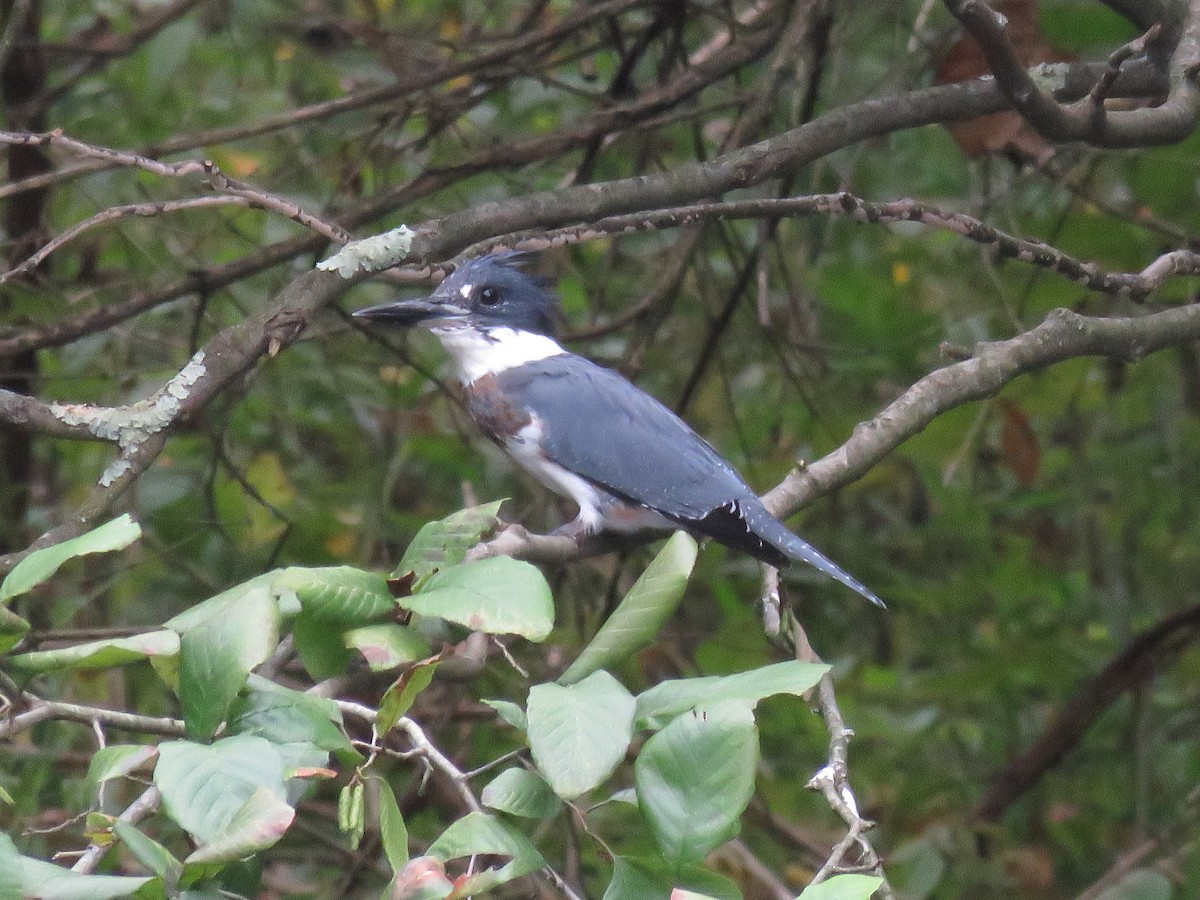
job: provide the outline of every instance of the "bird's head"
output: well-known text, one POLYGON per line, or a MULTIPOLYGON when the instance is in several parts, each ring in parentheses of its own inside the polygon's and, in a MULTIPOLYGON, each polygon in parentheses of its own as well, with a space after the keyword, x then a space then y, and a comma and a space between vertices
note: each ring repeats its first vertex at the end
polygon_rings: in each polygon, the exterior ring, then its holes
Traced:
POLYGON ((432 329, 474 328, 481 330, 503 328, 551 336, 557 300, 548 279, 526 273, 519 266, 529 258, 529 253, 504 252, 486 255, 466 262, 445 278, 429 298, 400 300, 356 311, 354 316, 372 323, 401 327, 422 327, 432 329))

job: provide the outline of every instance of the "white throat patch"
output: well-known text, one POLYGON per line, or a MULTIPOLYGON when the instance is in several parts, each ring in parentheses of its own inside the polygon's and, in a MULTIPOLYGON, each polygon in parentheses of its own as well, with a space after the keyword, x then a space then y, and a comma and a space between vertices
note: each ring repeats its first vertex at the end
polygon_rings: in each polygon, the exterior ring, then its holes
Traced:
POLYGON ((494 375, 511 368, 567 352, 556 341, 546 336, 504 327, 490 328, 482 331, 474 328, 461 326, 430 329, 456 361, 462 382, 467 385, 486 375, 494 375))

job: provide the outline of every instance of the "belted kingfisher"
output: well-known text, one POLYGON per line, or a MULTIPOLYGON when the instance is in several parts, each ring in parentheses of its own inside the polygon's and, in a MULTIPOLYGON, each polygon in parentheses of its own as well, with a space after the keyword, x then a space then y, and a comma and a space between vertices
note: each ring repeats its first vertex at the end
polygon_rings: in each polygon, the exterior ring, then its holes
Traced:
POLYGON ((428 328, 456 361, 469 413, 483 433, 548 488, 573 500, 580 508, 576 520, 562 529, 578 538, 603 530, 620 532, 681 528, 743 551, 777 568, 793 561, 804 561, 882 607, 878 596, 774 518, 731 464, 670 409, 613 371, 567 351, 551 337, 556 300, 551 281, 525 273, 519 267, 528 254, 508 251, 479 257, 459 266, 428 298, 400 300, 356 311, 355 317, 382 325, 428 328))

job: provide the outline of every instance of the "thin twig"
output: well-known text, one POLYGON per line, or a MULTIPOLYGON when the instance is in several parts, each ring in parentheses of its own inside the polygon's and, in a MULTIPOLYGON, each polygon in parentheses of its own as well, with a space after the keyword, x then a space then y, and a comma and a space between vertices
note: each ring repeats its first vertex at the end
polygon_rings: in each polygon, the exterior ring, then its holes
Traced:
MULTIPOLYGON (((155 812, 161 803, 162 795, 157 787, 151 785, 137 799, 118 816, 118 821, 135 824, 155 812)), ((91 844, 70 870, 77 873, 92 873, 110 848, 110 844, 91 844)))

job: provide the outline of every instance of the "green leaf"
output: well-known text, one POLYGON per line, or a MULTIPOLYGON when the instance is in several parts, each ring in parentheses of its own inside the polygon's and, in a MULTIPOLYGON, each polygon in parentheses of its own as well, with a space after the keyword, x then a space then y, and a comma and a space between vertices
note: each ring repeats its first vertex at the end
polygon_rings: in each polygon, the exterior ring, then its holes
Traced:
POLYGON ((734 883, 721 876, 702 868, 689 866, 677 870, 667 867, 661 859, 622 857, 614 858, 613 876, 602 900, 677 900, 688 893, 723 900, 742 900, 742 893, 734 883))
POLYGON ((23 889, 23 879, 21 875, 21 867, 20 856, 14 843, 7 834, 0 833, 0 900, 22 900, 26 895, 23 889))
POLYGON ((354 660, 353 653, 347 649, 342 635, 337 629, 309 614, 303 613, 295 618, 292 628, 295 649, 306 670, 314 679, 319 681, 345 673, 354 660))
POLYGON ((163 626, 181 634, 234 614, 248 597, 252 598, 261 593, 272 595, 271 587, 277 576, 277 572, 268 572, 232 587, 191 607, 168 620, 163 626))
POLYGON ((362 627, 346 632, 343 636, 345 647, 360 651, 372 672, 389 671, 424 658, 430 655, 430 648, 427 642, 411 628, 389 623, 362 627))
POLYGON ((529 740, 534 760, 556 794, 565 799, 572 799, 600 784, 622 760, 632 737, 635 701, 628 691, 607 672, 599 671, 574 685, 536 684, 529 692, 527 712, 529 740))
POLYGON ((539 570, 530 564, 507 557, 493 557, 460 565, 432 574, 416 594, 396 601, 403 607, 421 615, 441 617, 476 631, 517 634, 536 642, 545 639, 554 626, 554 608, 550 588, 539 570))
POLYGON ((248 679, 246 690, 230 710, 229 733, 254 735, 264 738, 275 745, 307 743, 326 751, 340 751, 352 749, 352 745, 343 730, 341 712, 333 700, 293 690, 252 674, 248 679))
POLYGON ((406 550, 392 577, 401 577, 412 572, 417 587, 432 573, 458 565, 465 560, 467 552, 498 525, 498 513, 504 499, 460 510, 441 520, 427 523, 418 532, 406 550))
POLYGON ((480 701, 494 710, 502 721, 524 733, 527 729, 527 718, 524 710, 518 705, 510 701, 485 699, 480 701))
POLYGON ((274 845, 283 835, 294 819, 295 811, 272 788, 262 787, 254 791, 236 811, 227 824, 212 838, 186 858, 186 864, 229 862, 246 857, 274 845))
POLYGON ((31 628, 30 623, 7 607, 0 605, 0 654, 6 653, 19 642, 31 628))
POLYGON ((521 767, 514 767, 501 772, 481 792, 481 801, 485 806, 516 816, 530 818, 546 818, 556 815, 562 808, 562 802, 542 777, 535 773, 521 767))
POLYGON ((163 795, 163 805, 168 815, 201 843, 209 843, 219 838, 239 814, 246 802, 262 787, 281 798, 285 795, 283 759, 267 740, 252 735, 235 735, 207 745, 184 741, 165 742, 160 745, 160 756, 153 779, 163 795))
POLYGON ((738 833, 740 817, 752 795, 759 751, 757 731, 749 704, 726 701, 713 707, 683 713, 647 741, 639 754, 634 767, 639 807, 666 861, 677 867, 700 862, 710 851, 738 833))
POLYGON ((4 603, 13 597, 26 592, 51 577, 63 563, 73 558, 88 554, 113 551, 125 548, 141 535, 141 528, 127 513, 117 518, 83 535, 32 552, 16 565, 0 585, 0 603, 4 603))
POLYGON ((1171 900, 1173 893, 1171 882, 1165 875, 1153 869, 1139 868, 1129 872, 1116 884, 1105 890, 1096 900, 1171 900))
POLYGON ((807 663, 792 660, 781 662, 728 676, 712 676, 666 681, 640 694, 637 699, 637 727, 660 727, 684 711, 703 705, 710 706, 725 700, 743 701, 753 705, 766 697, 783 693, 800 696, 812 688, 829 669, 828 665, 807 663))
MULTIPOLYGON (((800 894, 798 900, 868 900, 883 883, 883 878, 861 874, 841 874, 815 885, 810 885, 800 894)), ((1169 900, 1169 892, 1165 900, 1169 900)), ((1143 895, 1137 895, 1140 899, 1143 895)))
POLYGON ((428 855, 446 861, 462 857, 486 854, 512 857, 502 868, 485 870, 472 878, 469 886, 459 885, 458 890, 464 892, 464 886, 470 891, 478 892, 538 870, 546 865, 544 859, 534 846, 521 834, 494 817, 483 813, 473 812, 453 823, 428 849, 428 855))
POLYGON ((345 628, 363 625, 386 617, 394 612, 396 604, 388 587, 386 579, 380 574, 346 566, 318 568, 290 567, 280 571, 275 580, 275 590, 295 592, 303 611, 318 621, 345 628))
POLYGON ((174 631, 164 630, 123 638, 108 639, 71 646, 11 656, 8 661, 13 668, 26 673, 37 673, 69 669, 91 670, 108 668, 123 665, 156 656, 172 656, 180 652, 180 638, 174 631))
POLYGON ((121 840, 138 861, 162 880, 167 890, 172 892, 178 884, 183 872, 183 864, 178 860, 162 845, 145 835, 131 823, 118 819, 113 824, 113 834, 121 840))
POLYGON ((612 667, 653 642, 663 624, 674 612, 683 596, 687 581, 695 562, 698 548, 695 540, 681 530, 672 535, 588 645, 557 681, 561 684, 571 684, 600 669, 612 667))
POLYGON ((158 747, 154 745, 109 745, 98 750, 91 759, 87 774, 87 781, 92 790, 102 782, 129 774, 158 755, 158 747))
POLYGON ((380 702, 375 724, 375 732, 380 737, 386 735, 395 725, 400 718, 408 712, 419 693, 429 686, 441 657, 416 664, 402 674, 385 692, 380 702))
POLYGON ((399 874, 404 870, 409 861, 408 840, 407 828, 392 788, 388 783, 380 780, 379 792, 380 837, 385 854, 394 873, 399 874))
POLYGON ((44 861, 21 857, 19 862, 25 897, 41 900, 114 900, 132 895, 154 880, 149 877, 135 877, 100 875, 88 875, 76 873, 44 861))
POLYGON ((185 723, 189 734, 200 739, 210 738, 225 719, 233 702, 244 685, 250 670, 268 658, 278 643, 280 614, 276 600, 264 584, 244 594, 240 603, 222 616, 214 617, 182 633, 180 650, 179 693, 185 723))

